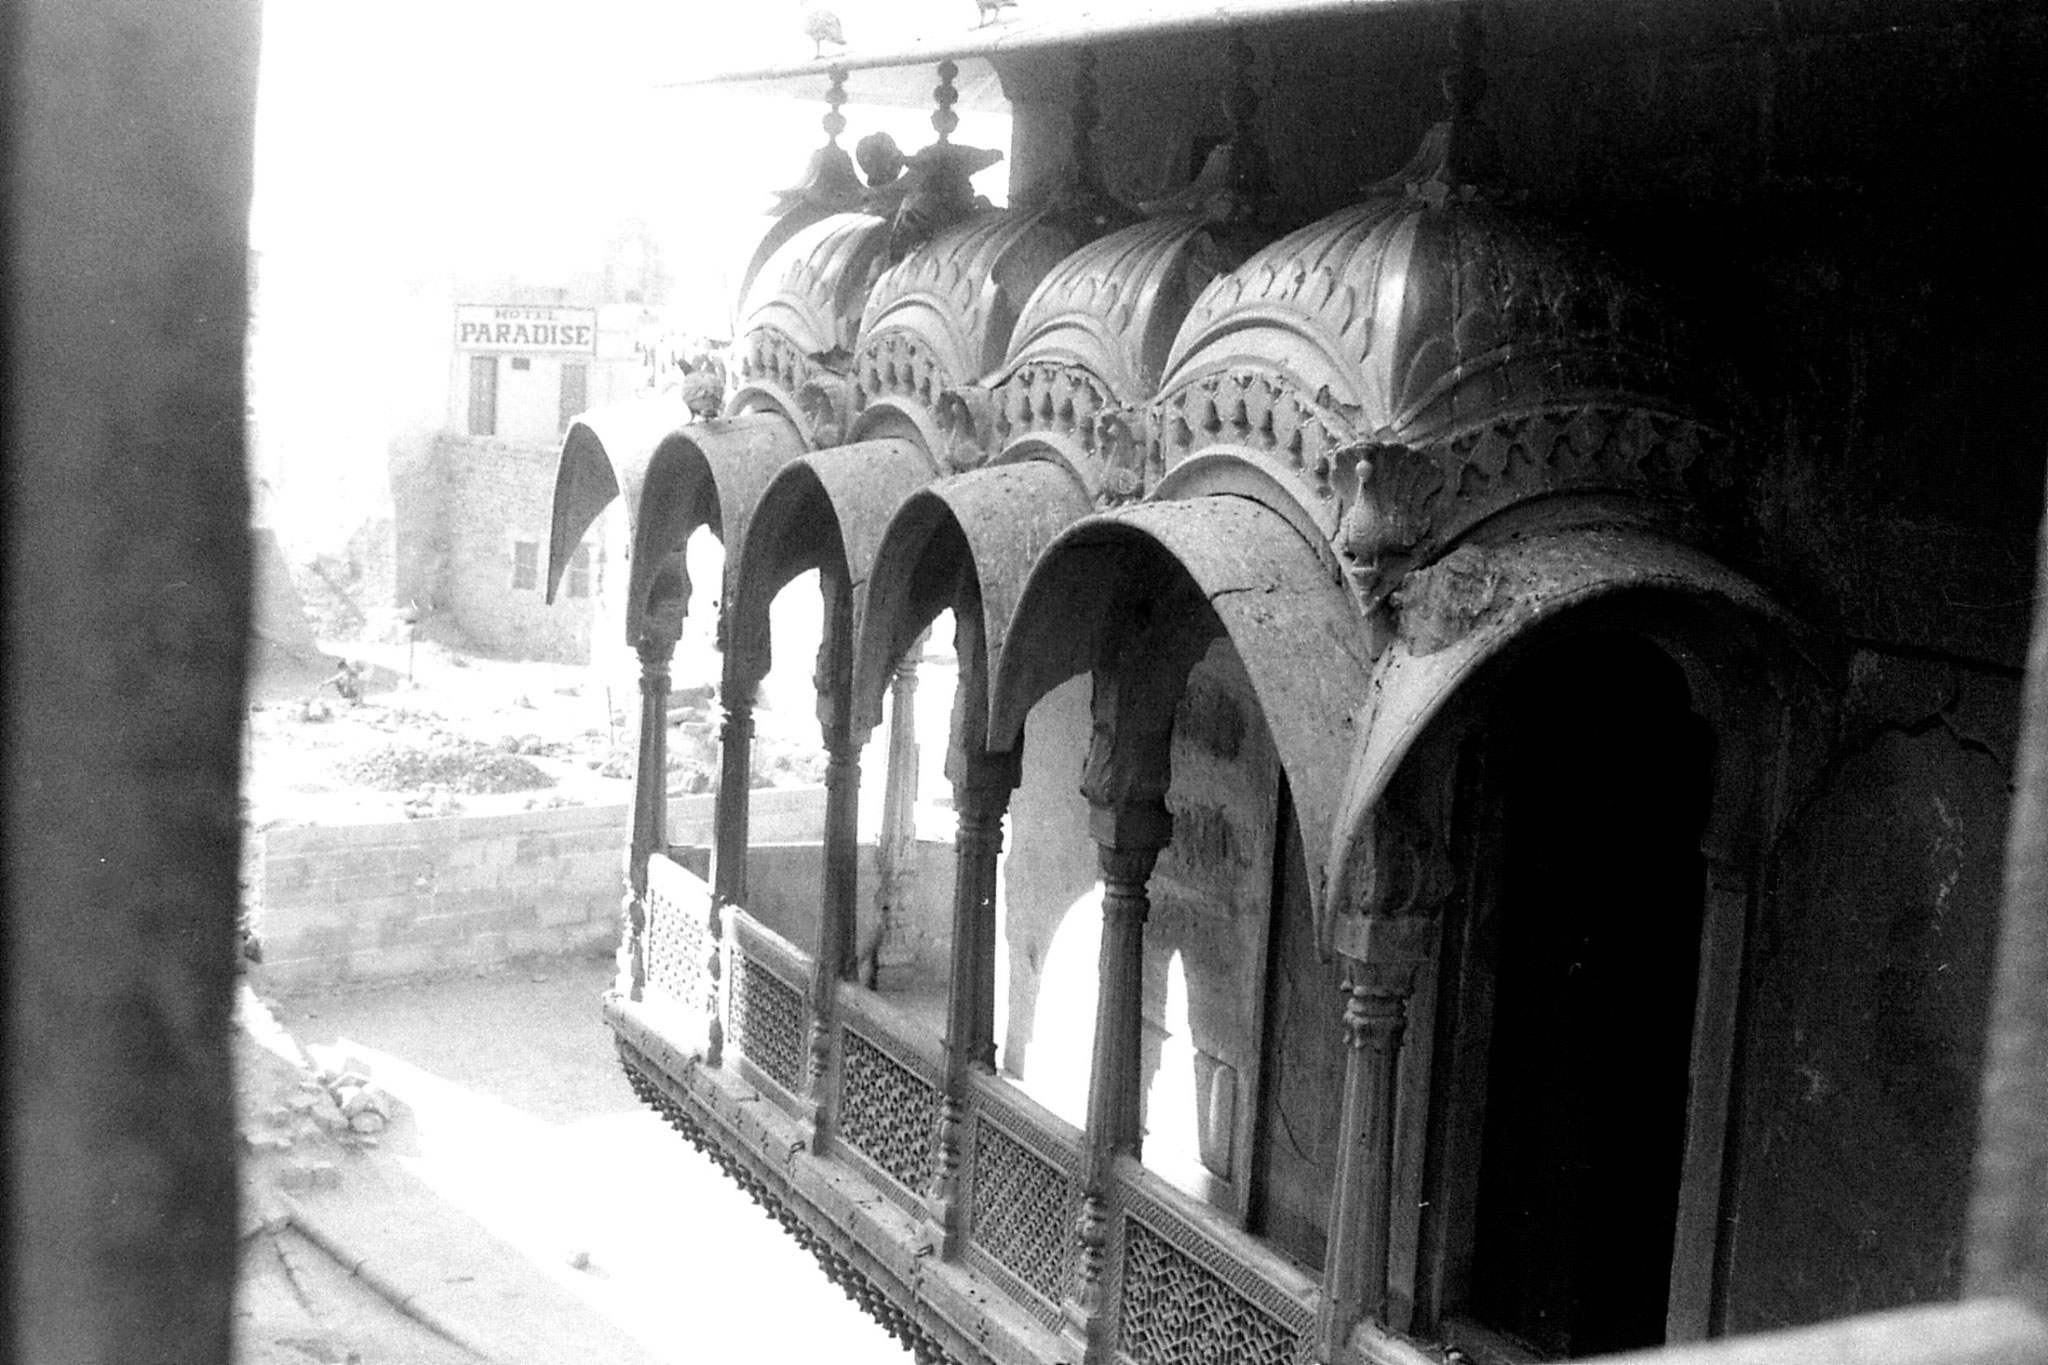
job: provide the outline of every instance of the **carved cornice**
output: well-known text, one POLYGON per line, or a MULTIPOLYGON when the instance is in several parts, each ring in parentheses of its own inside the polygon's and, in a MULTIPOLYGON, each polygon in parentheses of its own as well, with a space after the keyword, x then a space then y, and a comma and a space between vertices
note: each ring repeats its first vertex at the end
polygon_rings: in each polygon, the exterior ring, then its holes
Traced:
POLYGON ((1692 418, 1633 407, 1586 406, 1510 414, 1416 448, 1389 442, 1364 442, 1337 452, 1338 467, 1350 470, 1353 483, 1336 545, 1362 605, 1371 611, 1386 601, 1413 567, 1431 562, 1481 522, 1514 506, 1561 494, 1611 494, 1681 509, 1715 505, 1731 477, 1725 434, 1692 418))
POLYGON ((1359 427, 1355 411, 1323 387, 1312 394, 1299 376, 1278 367, 1233 366, 1169 386, 1151 410, 1144 478, 1148 488, 1174 466, 1204 448, 1223 445, 1265 454, 1301 481, 1304 501, 1314 508, 1336 497, 1333 481, 1335 452, 1356 438, 1359 427))

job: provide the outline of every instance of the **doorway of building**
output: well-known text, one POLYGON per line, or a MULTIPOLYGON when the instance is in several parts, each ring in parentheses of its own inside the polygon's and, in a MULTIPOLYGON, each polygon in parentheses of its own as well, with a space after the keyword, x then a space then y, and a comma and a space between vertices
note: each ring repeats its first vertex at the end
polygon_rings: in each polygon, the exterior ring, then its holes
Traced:
POLYGON ((1485 808, 1494 816, 1492 888, 1478 912, 1487 920, 1493 988, 1467 1316, 1549 1357, 1578 1356, 1656 1345, 1664 1340, 1681 1174, 1704 891, 1700 843, 1711 794, 1712 732, 1693 712, 1685 678, 1670 657, 1638 636, 1599 632, 1560 642, 1526 659, 1505 682, 1491 740, 1485 808))

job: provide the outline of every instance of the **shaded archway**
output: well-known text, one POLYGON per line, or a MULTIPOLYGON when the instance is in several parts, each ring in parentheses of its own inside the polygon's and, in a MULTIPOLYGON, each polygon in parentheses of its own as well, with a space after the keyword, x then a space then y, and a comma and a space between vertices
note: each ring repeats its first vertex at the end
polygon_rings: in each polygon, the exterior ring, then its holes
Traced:
MULTIPOLYGON (((1699 552, 1643 532, 1605 527, 1469 544, 1408 580, 1401 636, 1383 657, 1331 853, 1328 937, 1395 1040, 1355 1119, 1385 1125, 1339 1190, 1384 1191, 1384 1204, 1363 1196, 1340 1215, 1355 1247, 1331 1254, 1374 1282, 1360 1291, 1398 1328, 1459 1333, 1461 1322, 1573 1351, 1644 1340, 1642 1320, 1676 1340, 1705 1334, 1713 1293, 1743 942, 1763 858, 1827 731, 1825 678, 1800 627, 1751 584, 1699 552), (1552 1052, 1577 1052, 1601 1075, 1642 1063, 1556 1033, 1572 1010, 1613 1023, 1620 987, 1579 997, 1566 944, 1645 964, 1657 1002, 1625 1039, 1594 1028, 1604 1047, 1641 1043, 1682 1089, 1676 1106, 1648 1098, 1654 1082, 1605 1125, 1674 1162, 1670 1197, 1643 1195, 1649 1162, 1558 1135, 1541 1181, 1507 1155, 1542 1118, 1540 1095, 1584 1084, 1584 1075, 1556 1073, 1552 1052), (1602 1163, 1636 1183, 1615 1216, 1665 1222, 1599 1234, 1602 1242, 1634 1245, 1628 1269, 1651 1277, 1606 1306, 1588 1302, 1582 1339, 1565 1326, 1574 1237, 1529 1191, 1567 1189, 1558 1161, 1602 1163), (1691 879, 1654 921, 1670 932, 1634 944, 1600 904, 1691 879), (1586 883, 1579 917, 1511 917, 1553 875, 1586 883), (1514 1263, 1515 1236, 1500 1210, 1519 1201, 1550 1264, 1542 1274, 1514 1263), (1653 1110, 1680 1127, 1651 1143, 1632 1123, 1653 1110), (1630 870, 1634 891, 1612 890, 1606 869, 1630 870), (1662 1030, 1649 1022, 1667 1005, 1682 1019, 1662 1030), (1508 1088, 1497 1102, 1485 1079, 1497 1069, 1508 1088)), ((1586 1197, 1597 1204, 1616 1189, 1594 1185, 1586 1197)), ((1620 1283, 1613 1265, 1594 1277, 1620 1283)))
MULTIPOLYGON (((682 423, 680 413, 656 400, 610 407, 577 419, 565 438, 553 499, 547 589, 550 602, 580 538, 614 497, 624 497, 628 522, 629 566, 623 633, 639 657, 641 704, 628 875, 629 950, 632 992, 637 999, 646 982, 647 872, 650 856, 666 847, 667 781, 666 737, 670 662, 692 594, 685 548, 693 531, 707 527, 729 546, 739 543, 759 496, 777 469, 804 450, 803 438, 785 418, 764 412, 714 422, 682 423)), ((726 732, 751 726, 749 711, 728 692, 723 695, 726 732)), ((693 963, 689 982, 676 985, 694 998, 702 992, 693 963)), ((724 602, 730 602, 735 556, 727 554, 724 602)))
POLYGON ((1191 1017, 1222 1010, 1247 1023, 1228 1057, 1204 1052, 1200 1019, 1191 1019, 1198 1149, 1179 1185, 1242 1227, 1247 1223, 1260 1080, 1259 1022, 1264 1009, 1266 936, 1273 909, 1274 865, 1245 859, 1247 849, 1275 859, 1282 774, 1290 790, 1298 859, 1324 847, 1357 705, 1365 698, 1367 673, 1357 613, 1313 547, 1283 515, 1246 498, 1222 496, 1141 505, 1084 519, 1051 546, 1030 577, 1002 654, 991 704, 990 745, 1016 744, 1030 706, 1071 676, 1092 676, 1091 725, 1083 783, 1104 883, 1101 993, 1089 1090, 1087 1200, 1110 1200, 1116 1156, 1140 1151, 1139 1098, 1146 1075, 1147 955, 1154 956, 1162 1011, 1174 950, 1182 952, 1191 1017), (1163 897, 1158 926, 1146 937, 1155 888, 1163 897), (1224 971, 1207 939, 1233 944, 1224 971))

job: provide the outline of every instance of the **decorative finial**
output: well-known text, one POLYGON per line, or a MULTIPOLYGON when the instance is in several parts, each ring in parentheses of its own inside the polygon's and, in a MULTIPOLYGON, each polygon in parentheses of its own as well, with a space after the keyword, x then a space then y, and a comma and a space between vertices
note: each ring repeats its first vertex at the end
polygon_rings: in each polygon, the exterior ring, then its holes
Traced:
POLYGON ((846 130, 847 122, 840 109, 848 101, 845 88, 846 72, 844 67, 836 65, 829 72, 830 85, 826 97, 828 112, 820 122, 827 135, 827 145, 836 146, 840 135, 846 130))
POLYGON ((1107 188, 1097 152, 1095 133, 1100 118, 1099 89, 1095 74, 1097 59, 1094 51, 1085 48, 1078 51, 1069 112, 1071 135, 1068 154, 1059 168, 1012 198, 1020 208, 1053 208, 1091 237, 1132 221, 1137 215, 1107 188))
POLYGON ((826 96, 829 112, 820 120, 828 141, 812 152, 801 182, 777 192, 769 213, 780 218, 802 207, 821 214, 849 211, 860 206, 864 190, 847 152, 837 142, 847 123, 839 108, 847 101, 844 68, 834 66, 829 73, 831 83, 826 96))
POLYGON ((1232 73, 1224 107, 1232 129, 1228 138, 1212 147, 1192 182, 1176 192, 1139 205, 1148 217, 1197 212, 1217 223, 1247 223, 1262 219, 1271 208, 1270 179, 1264 151, 1256 136, 1254 126, 1261 99, 1251 77, 1256 55, 1241 33, 1234 34, 1228 58, 1232 73))
POLYGON ((930 120, 940 144, 946 144, 959 124, 959 119, 952 107, 960 97, 953 83, 958 73, 957 64, 949 60, 941 62, 937 68, 940 82, 934 89, 933 96, 936 106, 930 120))
POLYGON ((1444 119, 1429 129, 1416 153, 1401 170, 1372 187, 1375 193, 1402 194, 1437 205, 1453 200, 1462 201, 1498 194, 1498 154, 1492 131, 1479 111, 1488 86, 1482 62, 1484 34, 1477 0, 1462 0, 1451 31, 1453 62, 1443 73, 1441 84, 1446 106, 1444 119))

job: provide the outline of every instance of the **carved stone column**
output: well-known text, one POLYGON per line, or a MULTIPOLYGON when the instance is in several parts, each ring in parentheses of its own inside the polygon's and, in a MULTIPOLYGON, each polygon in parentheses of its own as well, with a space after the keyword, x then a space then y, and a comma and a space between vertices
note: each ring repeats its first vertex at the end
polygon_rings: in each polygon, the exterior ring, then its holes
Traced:
POLYGON ((1163 804, 1096 812, 1098 828, 1111 826, 1113 843, 1096 833, 1104 882, 1097 1016, 1092 1057, 1083 1170, 1083 1200, 1077 1232, 1081 1247, 1073 1307, 1091 1358, 1100 1358, 1108 1345, 1099 1339, 1109 1228, 1109 1202, 1116 1158, 1141 1151, 1142 932, 1149 910, 1148 881, 1160 851, 1170 839, 1171 823, 1163 804))
POLYGON ((1435 920, 1367 917, 1351 921, 1355 933, 1339 932, 1339 950, 1346 953, 1344 1026, 1348 1048, 1338 1139, 1336 1185, 1332 1194, 1323 1300, 1317 1325, 1318 1357, 1325 1362, 1341 1361, 1352 1329, 1364 1318, 1383 1320, 1386 1312, 1399 1058, 1410 996, 1436 926, 1435 920))
POLYGON ((919 759, 914 710, 918 675, 927 635, 920 635, 898 662, 892 675, 889 739, 882 824, 876 848, 879 896, 875 940, 862 961, 864 983, 884 990, 903 987, 914 965, 915 952, 903 907, 915 875, 911 863, 914 846, 919 759))
POLYGON ((745 905, 747 896, 747 854, 749 839, 751 748, 754 730, 753 705, 758 680, 737 675, 729 661, 720 687, 721 723, 719 784, 715 802, 712 862, 714 901, 721 905, 745 905))
POLYGON ((954 1255, 961 1235, 958 1174, 964 1158, 960 1141, 973 1070, 994 1068, 994 1014, 997 875, 1002 843, 1002 823, 1011 794, 1021 777, 1021 747, 1007 754, 972 753, 964 758, 954 789, 958 824, 956 838, 956 877, 946 1033, 947 1082, 938 1127, 933 1179, 927 1201, 927 1211, 942 1233, 942 1255, 954 1255))
POLYGON ((847 583, 827 573, 824 585, 824 628, 814 680, 818 712, 827 758, 819 935, 812 976, 812 1019, 806 1097, 818 1108, 820 1132, 830 1120, 837 985, 857 972, 858 808, 861 781, 860 754, 865 735, 851 725, 851 594, 847 583))
POLYGON ((687 596, 687 581, 675 582, 673 569, 656 578, 655 595, 635 643, 640 669, 641 706, 633 808, 628 857, 625 908, 628 923, 629 997, 637 1002, 643 998, 646 978, 646 949, 648 865, 653 853, 666 850, 667 758, 666 738, 671 658, 680 636, 687 596))

